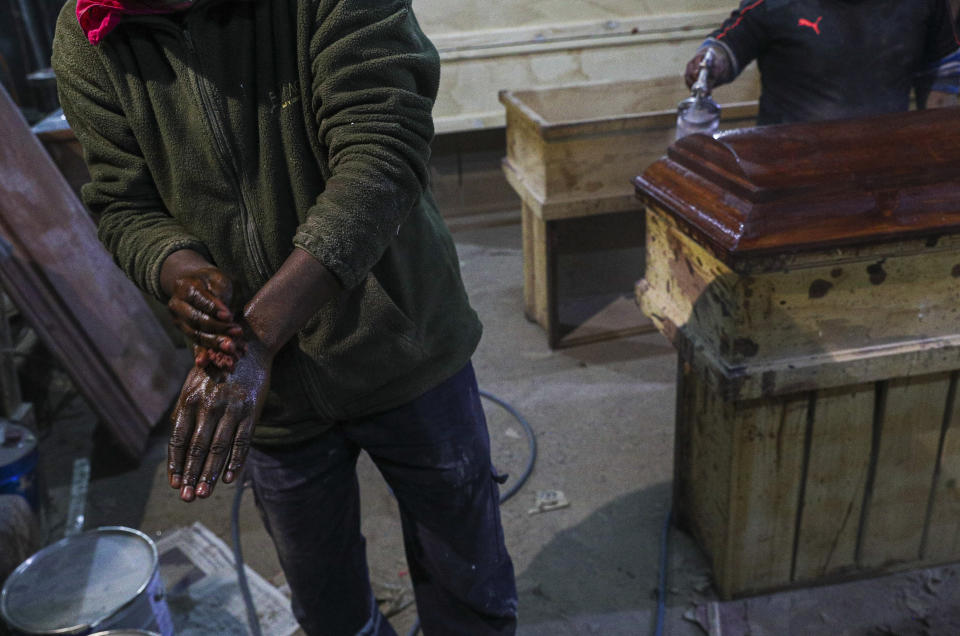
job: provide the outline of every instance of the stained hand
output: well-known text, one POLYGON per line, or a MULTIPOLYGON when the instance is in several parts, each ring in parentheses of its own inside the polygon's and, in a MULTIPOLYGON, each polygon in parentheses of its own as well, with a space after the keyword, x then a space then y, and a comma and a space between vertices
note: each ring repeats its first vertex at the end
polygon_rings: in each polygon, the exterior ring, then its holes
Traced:
POLYGON ((210 266, 192 270, 176 279, 168 307, 178 328, 186 334, 196 344, 195 361, 200 368, 212 363, 222 369, 230 370, 237 358, 244 353, 243 329, 236 323, 228 306, 232 296, 232 283, 217 267, 210 266), (212 353, 219 353, 225 355, 208 355, 212 353))
POLYGON ((210 496, 219 477, 226 483, 232 482, 241 471, 248 452, 254 427, 258 419, 269 388, 272 356, 259 340, 251 339, 245 356, 237 360, 233 373, 228 373, 215 369, 196 366, 188 374, 172 416, 173 430, 168 447, 168 479, 172 488, 180 489, 180 498, 187 502, 210 496))
POLYGON ((684 77, 687 87, 691 88, 698 78, 700 69, 700 65, 708 50, 713 47, 714 53, 713 60, 709 67, 709 71, 707 81, 708 86, 711 90, 716 86, 730 81, 730 67, 729 60, 726 53, 717 46, 701 48, 697 53, 687 64, 685 71, 684 77))

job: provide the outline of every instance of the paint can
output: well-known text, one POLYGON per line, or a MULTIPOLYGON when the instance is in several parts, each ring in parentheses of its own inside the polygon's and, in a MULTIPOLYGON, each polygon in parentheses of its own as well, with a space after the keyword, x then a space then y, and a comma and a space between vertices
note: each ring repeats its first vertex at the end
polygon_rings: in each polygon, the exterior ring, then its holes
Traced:
POLYGON ((39 501, 37 481, 38 449, 36 436, 27 428, 17 423, 0 420, 0 494, 14 494, 24 496, 35 514, 39 514, 39 501))
POLYGON ((11 574, 0 593, 0 615, 14 633, 29 636, 54 635, 85 636, 95 632, 122 629, 147 630, 166 636, 173 636, 172 623, 158 569, 158 554, 154 542, 145 534, 131 528, 108 526, 65 538, 34 554, 11 574))

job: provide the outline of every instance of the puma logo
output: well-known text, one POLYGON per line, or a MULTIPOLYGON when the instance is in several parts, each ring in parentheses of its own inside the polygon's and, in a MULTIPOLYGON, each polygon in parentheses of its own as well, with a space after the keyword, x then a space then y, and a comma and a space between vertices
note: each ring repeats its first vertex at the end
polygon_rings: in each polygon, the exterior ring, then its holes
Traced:
POLYGON ((822 19, 822 16, 819 16, 814 23, 806 19, 802 18, 798 19, 798 26, 804 27, 808 27, 814 30, 819 37, 820 33, 819 23, 822 19))

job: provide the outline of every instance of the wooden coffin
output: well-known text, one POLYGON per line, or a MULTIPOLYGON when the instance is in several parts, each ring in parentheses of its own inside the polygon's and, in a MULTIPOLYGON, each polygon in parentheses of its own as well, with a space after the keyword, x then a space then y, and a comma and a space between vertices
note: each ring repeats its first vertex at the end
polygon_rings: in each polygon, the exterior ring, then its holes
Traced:
POLYGON ((748 129, 710 137, 683 138, 637 180, 638 192, 647 205, 647 271, 637 290, 641 307, 680 352, 674 497, 679 516, 711 557, 720 592, 726 597, 960 559, 960 406, 956 398, 960 350, 960 131, 955 124, 960 111, 955 108, 883 116, 869 119, 748 129))
POLYGON ((126 453, 136 459, 144 449, 150 429, 160 420, 177 394, 186 371, 185 360, 177 352, 137 289, 119 270, 97 238, 94 223, 5 92, 0 90, 0 283, 50 351, 57 356, 81 392, 126 453))

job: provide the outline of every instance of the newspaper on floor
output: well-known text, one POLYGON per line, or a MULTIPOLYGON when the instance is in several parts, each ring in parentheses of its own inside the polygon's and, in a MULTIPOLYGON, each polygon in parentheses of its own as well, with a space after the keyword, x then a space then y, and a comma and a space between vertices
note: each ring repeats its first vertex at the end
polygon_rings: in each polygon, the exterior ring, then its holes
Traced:
MULTIPOLYGON (((246 619, 246 613, 237 579, 232 550, 211 531, 198 521, 191 526, 165 532, 156 542, 159 555, 159 571, 164 584, 175 631, 178 636, 207 636, 211 634, 245 636, 250 634, 246 619)), ((248 566, 244 566, 263 634, 274 636, 289 636, 295 632, 298 626, 289 607, 289 601, 281 592, 248 566)))

